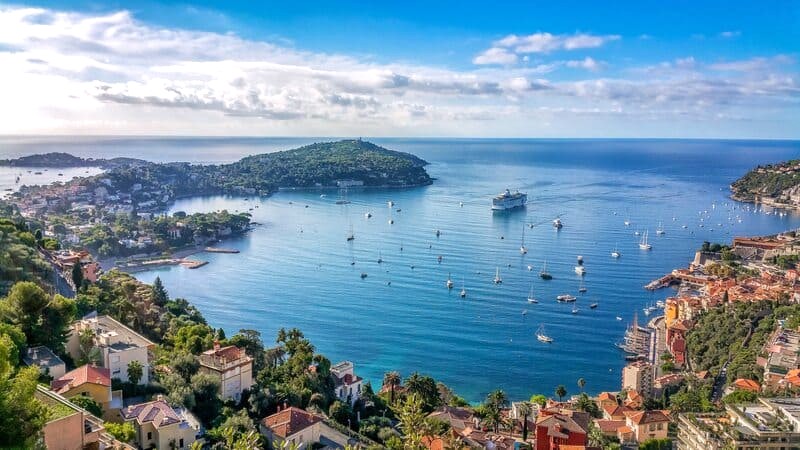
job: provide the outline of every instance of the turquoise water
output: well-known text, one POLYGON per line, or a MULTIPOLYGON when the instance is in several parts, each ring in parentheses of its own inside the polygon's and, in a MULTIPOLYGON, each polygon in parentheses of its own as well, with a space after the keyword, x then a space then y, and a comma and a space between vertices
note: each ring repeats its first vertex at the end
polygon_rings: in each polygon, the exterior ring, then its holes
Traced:
MULTIPOLYGON (((201 254, 210 264, 194 271, 176 266, 136 275, 147 283, 159 275, 173 296, 185 297, 198 306, 211 324, 232 333, 241 328, 258 329, 269 343, 281 327, 299 327, 331 360, 352 359, 359 373, 379 385, 383 372, 398 369, 404 376, 416 370, 440 379, 473 402, 499 386, 516 400, 537 392, 550 393, 561 382, 575 393, 577 378, 584 377, 590 392, 619 388, 622 356, 614 346, 635 312, 669 294, 668 289, 652 295, 641 286, 675 267, 686 265, 703 240, 728 242, 734 235, 772 233, 800 225, 800 217, 756 214, 727 199, 727 184, 754 165, 799 156, 799 142, 596 140, 374 140, 392 149, 411 151, 431 162, 429 172, 438 180, 431 186, 406 190, 350 191, 350 205, 335 205, 336 192, 282 192, 265 199, 211 197, 182 200, 172 208, 189 212, 221 209, 251 211, 254 220, 263 224, 245 236, 222 244, 242 250, 240 254, 201 254), (489 210, 490 197, 508 187, 529 192, 528 208, 498 215, 489 210), (573 269, 578 254, 585 258, 587 294, 577 294, 580 280, 573 269), (649 230, 653 251, 639 251, 635 230, 649 230), (578 314, 554 299, 560 293, 578 295, 578 314), (533 335, 541 323, 556 341, 549 345, 538 342, 533 335), (554 280, 542 281, 537 275, 545 259, 554 280), (528 255, 518 253, 524 223, 537 225, 524 231, 528 255), (530 305, 526 300, 531 283, 540 304, 530 305), (559 214, 565 227, 556 232, 549 223, 559 214), (498 266, 504 283, 495 286, 491 281, 498 266), (617 261, 609 256, 615 245, 623 255, 617 261), (452 291, 444 286, 449 273, 456 284, 452 291), (356 241, 344 240, 352 223, 356 241), (462 281, 468 292, 466 300, 459 297, 462 281), (660 220, 667 234, 654 234, 660 220)), ((115 155, 128 148, 126 155, 161 160, 228 161, 249 154, 291 147, 311 139, 147 140, 128 139, 111 143, 82 141, 80 146, 63 148, 77 154, 90 148, 95 156, 115 155)), ((39 145, 34 142, 6 147, 18 154, 29 153, 39 145)))

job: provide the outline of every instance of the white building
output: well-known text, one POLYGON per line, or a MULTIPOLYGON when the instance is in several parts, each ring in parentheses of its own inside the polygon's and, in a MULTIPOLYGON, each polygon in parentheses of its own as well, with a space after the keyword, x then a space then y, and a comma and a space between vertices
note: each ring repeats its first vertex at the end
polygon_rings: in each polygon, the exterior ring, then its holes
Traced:
POLYGON ((67 352, 75 359, 81 358, 80 335, 86 330, 90 330, 93 335, 93 345, 100 350, 100 365, 110 370, 111 378, 117 378, 124 382, 129 381, 128 374, 128 364, 132 361, 138 361, 143 369, 143 374, 139 384, 148 384, 150 368, 149 361, 149 351, 154 348, 155 344, 109 316, 97 316, 96 313, 92 313, 77 321, 73 322, 67 344, 67 352))
POLYGON ((349 361, 343 361, 332 366, 330 370, 335 380, 335 392, 339 400, 346 402, 352 405, 361 398, 363 379, 354 373, 354 364, 349 361))
POLYGON ((252 367, 253 359, 242 350, 235 346, 228 346, 220 348, 219 343, 215 342, 213 349, 204 352, 199 356, 200 372, 214 375, 220 379, 220 398, 239 400, 243 391, 250 388, 253 384, 252 375, 252 367))

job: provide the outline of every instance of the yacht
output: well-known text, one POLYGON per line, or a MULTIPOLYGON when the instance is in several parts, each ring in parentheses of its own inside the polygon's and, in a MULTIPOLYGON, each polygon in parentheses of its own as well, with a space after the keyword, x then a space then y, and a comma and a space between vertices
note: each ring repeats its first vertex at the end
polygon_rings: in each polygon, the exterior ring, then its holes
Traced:
POLYGON ((571 309, 572 314, 576 314, 580 311, 579 310, 577 306, 573 306, 572 311, 571 309))
POLYGON ((560 229, 563 227, 563 223, 560 220, 560 218, 557 218, 553 220, 553 227, 556 229, 560 229))
POLYGON ((613 251, 611 252, 611 256, 614 258, 619 258, 621 255, 619 251, 618 252, 617 247, 615 244, 615 247, 613 251))
POLYGON ((581 282, 578 291, 579 293, 583 293, 587 292, 587 289, 584 284, 583 279, 581 279, 581 282))
POLYGON ((532 303, 534 304, 538 303, 538 301, 534 296, 533 291, 533 287, 531 282, 531 285, 528 297, 527 298, 528 303, 532 303))
POLYGON ((578 299, 576 297, 568 294, 561 294, 556 297, 556 301, 566 303, 572 302, 574 302, 578 299))
POLYGON ((618 321, 622 321, 623 319, 622 317, 618 316, 616 316, 616 320, 618 321))
POLYGON ((575 266, 574 270, 577 275, 583 276, 586 274, 586 270, 584 266, 582 265, 577 265, 579 266, 575 266))
POLYGON ((542 279, 546 280, 550 280, 553 278, 551 274, 547 271, 546 264, 546 260, 543 265, 543 267, 539 274, 542 279))
POLYGON ((446 286, 448 290, 453 288, 454 283, 453 282, 449 273, 446 282, 446 286))
POLYGON ((346 241, 348 241, 349 242, 354 240, 354 234, 352 225, 351 224, 349 232, 347 236, 346 241))
POLYGON ((533 270, 533 266, 532 265, 528 265, 527 268, 527 269, 529 272, 533 270))
POLYGON ((527 194, 519 192, 518 190, 513 193, 512 194, 508 188, 504 192, 496 196, 492 200, 492 204, 491 209, 495 211, 501 211, 508 210, 520 207, 524 207, 527 202, 527 194))
POLYGON ((462 289, 460 293, 460 297, 463 298, 465 298, 467 294, 467 292, 465 288, 464 280, 462 278, 462 289))
POLYGON ((624 222, 625 227, 626 226, 630 226, 631 222, 630 219, 626 219, 624 222))
POLYGON ((593 309, 597 308, 598 304, 599 303, 594 302, 596 303, 592 303, 590 306, 591 309, 593 309))
POLYGON ((649 232, 645 231, 639 244, 639 248, 643 250, 651 250, 653 246, 648 243, 648 233, 649 232))
POLYGON ((545 343, 552 343, 554 339, 545 334, 544 325, 539 325, 541 326, 537 329, 536 336, 539 341, 545 343))
POLYGON ((502 282, 502 278, 500 277, 499 268, 498 266, 496 269, 496 274, 493 280, 494 284, 501 284, 502 282))
POLYGON ((661 222, 659 222, 659 224, 656 230, 657 235, 664 235, 665 233, 665 231, 661 222))

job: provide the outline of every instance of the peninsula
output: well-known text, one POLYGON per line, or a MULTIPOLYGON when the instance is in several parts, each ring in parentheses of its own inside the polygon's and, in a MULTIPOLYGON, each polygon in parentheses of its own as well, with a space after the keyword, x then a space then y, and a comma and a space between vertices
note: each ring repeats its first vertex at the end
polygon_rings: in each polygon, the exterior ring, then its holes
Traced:
POLYGON ((736 200, 759 203, 777 207, 794 208, 800 207, 800 160, 791 160, 782 163, 760 166, 750 171, 731 185, 732 198, 736 200))
POLYGON ((145 165, 148 161, 132 158, 122 157, 107 159, 82 158, 64 152, 50 152, 50 153, 31 155, 13 159, 8 159, 0 160, 0 167, 16 167, 59 168, 88 167, 98 167, 104 169, 111 169, 126 166, 145 165))

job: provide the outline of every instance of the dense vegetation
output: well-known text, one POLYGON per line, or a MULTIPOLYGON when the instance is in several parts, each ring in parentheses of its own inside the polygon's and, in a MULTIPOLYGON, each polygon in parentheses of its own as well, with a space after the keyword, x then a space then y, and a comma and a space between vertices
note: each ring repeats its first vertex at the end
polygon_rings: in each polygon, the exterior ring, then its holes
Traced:
POLYGON ((694 371, 708 370, 717 375, 726 362, 730 360, 727 371, 729 382, 738 378, 748 378, 760 381, 764 372, 756 363, 756 359, 770 335, 774 330, 779 319, 787 319, 787 326, 791 327, 800 324, 800 305, 784 304, 777 302, 760 302, 756 303, 741 303, 712 309, 702 315, 687 336, 687 348, 694 371))
POLYGON ((36 281, 49 287, 53 273, 49 264, 37 250, 37 244, 45 244, 41 237, 41 230, 31 230, 30 226, 18 216, 12 215, 10 211, 4 211, 5 217, 0 217, 0 295, 5 295, 14 283, 20 281, 36 281), (37 243, 37 234, 39 238, 37 243))
POLYGON ((776 197, 785 191, 800 185, 800 171, 789 171, 783 172, 781 169, 797 165, 800 160, 792 160, 782 163, 773 165, 759 166, 755 169, 750 171, 731 185, 732 190, 735 197, 744 200, 751 200, 756 196, 763 196, 776 197))

